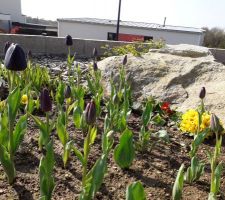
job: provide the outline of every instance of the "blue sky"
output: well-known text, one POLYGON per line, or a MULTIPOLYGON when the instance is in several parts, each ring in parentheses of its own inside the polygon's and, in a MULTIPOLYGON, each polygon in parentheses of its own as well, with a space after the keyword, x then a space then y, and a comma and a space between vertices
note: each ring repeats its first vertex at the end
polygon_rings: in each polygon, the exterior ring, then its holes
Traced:
MULTIPOLYGON (((122 0, 121 15, 121 20, 147 22, 158 23, 162 24, 165 16, 167 19, 166 24, 172 25, 196 27, 202 27, 207 26, 211 28, 214 27, 218 27, 225 28, 225 0, 122 0)), ((58 18, 79 17, 89 17, 111 19, 117 19, 118 4, 119 0, 21 0, 22 4, 22 13, 29 16, 54 20, 58 18)))

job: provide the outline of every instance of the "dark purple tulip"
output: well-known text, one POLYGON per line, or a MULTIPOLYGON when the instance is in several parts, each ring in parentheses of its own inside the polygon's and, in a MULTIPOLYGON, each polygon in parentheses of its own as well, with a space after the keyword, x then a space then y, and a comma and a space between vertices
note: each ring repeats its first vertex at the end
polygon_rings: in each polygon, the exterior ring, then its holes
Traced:
POLYGON ((93 56, 95 59, 98 55, 97 49, 95 47, 93 50, 93 56))
POLYGON ((69 85, 68 84, 65 90, 64 95, 66 99, 71 97, 71 89, 69 85))
POLYGON ((94 71, 97 71, 98 69, 97 63, 95 62, 93 62, 93 67, 94 71))
POLYGON ((4 55, 5 55, 10 45, 10 42, 7 41, 5 44, 4 49, 4 55))
POLYGON ((4 62, 5 66, 8 70, 17 71, 22 71, 26 69, 27 67, 26 56, 23 49, 17 44, 11 44, 7 50, 5 55, 5 59, 4 62))
POLYGON ((66 45, 68 46, 72 46, 73 45, 73 41, 71 36, 69 35, 67 35, 66 38, 66 45))
POLYGON ((40 98, 40 106, 42 111, 44 112, 48 112, 52 110, 52 103, 50 97, 49 92, 47 88, 44 88, 41 93, 40 98))
POLYGON ((215 134, 217 132, 218 133, 220 129, 220 124, 219 119, 215 114, 211 114, 210 121, 210 128, 215 134))
POLYGON ((126 65, 127 61, 127 55, 125 55, 123 61, 123 65, 126 65))
POLYGON ((205 87, 202 87, 202 88, 199 94, 199 98, 204 99, 206 94, 206 90, 205 87))
POLYGON ((96 106, 94 101, 93 100, 87 104, 85 111, 85 118, 86 122, 88 125, 92 125, 96 120, 96 106))

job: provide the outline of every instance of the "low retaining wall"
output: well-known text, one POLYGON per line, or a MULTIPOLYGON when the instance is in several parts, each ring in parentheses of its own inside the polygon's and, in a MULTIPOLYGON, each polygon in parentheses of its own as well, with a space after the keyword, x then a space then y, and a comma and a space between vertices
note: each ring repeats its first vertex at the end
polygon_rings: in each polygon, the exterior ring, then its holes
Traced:
MULTIPOLYGON (((66 55, 68 51, 68 47, 65 44, 65 38, 43 36, 21 35, 7 34, 0 34, 0 56, 3 56, 3 49, 6 42, 8 41, 11 43, 17 43, 21 45, 24 49, 26 52, 31 49, 32 54, 37 55, 66 55)), ((107 41, 96 40, 78 39, 73 39, 73 46, 71 46, 71 54, 74 54, 76 51, 76 56, 77 58, 81 58, 83 57, 88 58, 92 56, 93 48, 96 48, 100 56, 103 55, 104 51, 101 47, 106 46, 104 45, 109 45, 109 47, 120 46, 125 44, 129 44, 127 42, 107 41)))
MULTIPOLYGON (((66 55, 68 51, 68 49, 66 45, 65 44, 65 38, 54 37, 44 36, 19 35, 9 34, 0 34, 0 56, 3 56, 3 48, 5 44, 7 41, 15 43, 19 43, 25 50, 26 51, 31 50, 34 55, 66 55)), ((127 44, 129 44, 129 42, 106 41, 100 40, 75 39, 73 39, 73 45, 71 48, 71 54, 75 53, 76 51, 76 57, 79 58, 88 58, 92 56, 93 47, 97 49, 100 56, 104 55, 104 49, 100 48, 106 45, 110 47, 119 46, 127 44)), ((212 53, 217 61, 225 64, 225 49, 222 49, 210 48, 211 53, 212 53)))
POLYGON ((221 49, 211 48, 209 49, 212 54, 216 60, 217 61, 222 63, 225 64, 225 49, 221 49))

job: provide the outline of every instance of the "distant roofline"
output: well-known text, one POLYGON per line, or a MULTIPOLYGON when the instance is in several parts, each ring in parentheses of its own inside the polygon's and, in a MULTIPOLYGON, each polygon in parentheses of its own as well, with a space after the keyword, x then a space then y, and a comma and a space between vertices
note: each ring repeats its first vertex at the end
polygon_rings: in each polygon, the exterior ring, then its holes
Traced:
MULTIPOLYGON (((178 26, 171 25, 167 25, 163 26, 163 25, 156 23, 141 22, 127 21, 122 21, 122 20, 119 22, 126 23, 135 23, 139 24, 154 25, 159 27, 146 27, 142 26, 128 25, 122 24, 119 26, 124 27, 133 27, 141 29, 145 29, 150 30, 148 29, 155 30, 159 30, 173 32, 183 32, 203 34, 205 31, 204 29, 192 27, 178 26), (177 28, 179 28, 178 29, 174 29, 177 28), (195 28, 196 30, 196 31, 194 30, 195 28), (180 31, 179 29, 180 28, 180 31), (187 30, 184 30, 185 29, 187 30), (188 30, 189 29, 191 30, 188 30)), ((92 24, 98 24, 108 26, 114 26, 117 24, 112 24, 118 21, 116 20, 105 19, 95 18, 58 18, 57 21, 60 22, 74 22, 92 24), (87 20, 93 20, 93 21, 86 21, 87 20), (97 20, 99 21, 95 21, 94 21, 95 20, 97 20), (102 19, 102 22, 99 22, 101 21, 102 19)))
POLYGON ((4 13, 0 13, 0 14, 5 15, 12 15, 10 14, 4 13))
POLYGON ((56 26, 42 24, 28 23, 14 22, 12 22, 14 26, 15 25, 19 25, 30 26, 43 27, 55 29, 59 28, 56 26))

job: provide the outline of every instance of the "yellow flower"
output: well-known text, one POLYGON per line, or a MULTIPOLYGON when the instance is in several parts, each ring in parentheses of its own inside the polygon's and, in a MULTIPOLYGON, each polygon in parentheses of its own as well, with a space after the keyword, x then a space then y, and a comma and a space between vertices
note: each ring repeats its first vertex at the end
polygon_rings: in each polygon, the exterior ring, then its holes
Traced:
POLYGON ((69 105, 71 104, 71 98, 66 98, 66 104, 69 105))
MULTIPOLYGON (((180 130, 183 132, 188 132, 192 134, 198 134, 198 126, 199 121, 198 112, 195 110, 193 109, 191 109, 182 115, 182 119, 180 125, 180 130)), ((200 125, 200 129, 199 131, 201 131, 205 130, 205 129, 210 127, 210 113, 205 112, 205 113, 202 114, 201 119, 202 121, 200 125)), ((207 134, 206 138, 213 136, 213 132, 211 131, 207 134)), ((223 125, 221 121, 220 122, 220 123, 223 128, 223 125)), ((225 132, 221 133, 224 134, 225 134, 225 132)))
MULTIPOLYGON (((197 134, 199 121, 198 112, 196 110, 192 109, 191 109, 182 115, 182 120, 180 124, 180 127, 181 131, 185 132, 194 133, 192 134, 197 134)), ((203 113, 201 117, 202 121, 200 125, 200 131, 202 131, 207 128, 209 127, 210 123, 210 115, 207 113, 203 113)))
POLYGON ((210 115, 206 113, 203 113, 202 118, 202 122, 200 126, 201 130, 203 130, 210 126, 210 115))
POLYGON ((26 105, 28 104, 28 96, 27 95, 23 95, 21 98, 21 104, 26 105))

